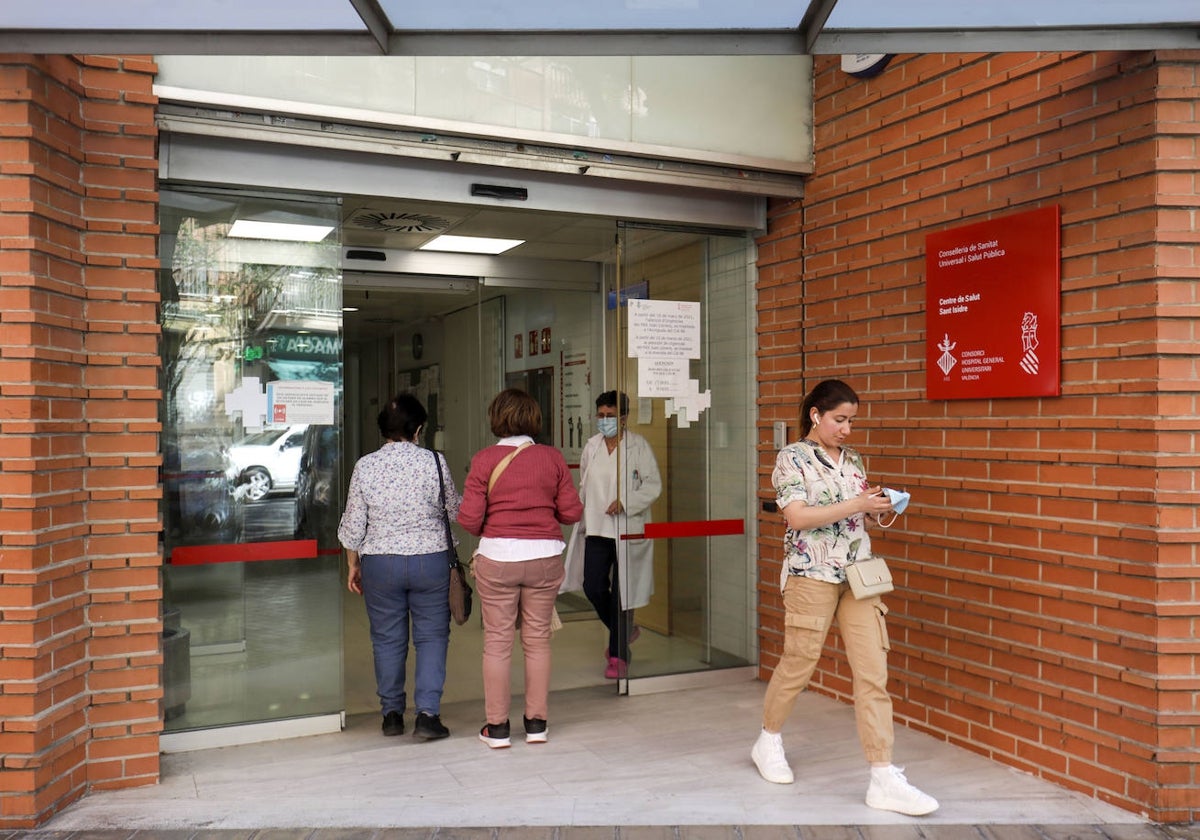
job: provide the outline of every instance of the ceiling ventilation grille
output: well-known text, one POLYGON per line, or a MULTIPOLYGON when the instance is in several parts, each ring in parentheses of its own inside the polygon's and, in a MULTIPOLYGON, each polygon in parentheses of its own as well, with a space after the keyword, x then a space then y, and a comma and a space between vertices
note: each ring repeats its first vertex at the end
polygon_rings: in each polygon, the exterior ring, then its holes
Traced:
POLYGON ((346 226, 367 230, 394 233, 428 233, 444 231, 450 227, 454 221, 443 217, 427 214, 399 212, 363 208, 353 212, 346 221, 346 226))

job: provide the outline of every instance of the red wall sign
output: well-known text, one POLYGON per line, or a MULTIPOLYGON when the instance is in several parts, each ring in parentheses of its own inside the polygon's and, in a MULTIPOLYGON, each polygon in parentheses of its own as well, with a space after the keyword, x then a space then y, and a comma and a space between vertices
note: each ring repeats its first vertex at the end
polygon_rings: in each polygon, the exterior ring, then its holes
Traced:
POLYGON ((1057 205, 936 233, 926 236, 927 338, 927 398, 932 399, 957 399, 1060 395, 1060 211, 1057 205))

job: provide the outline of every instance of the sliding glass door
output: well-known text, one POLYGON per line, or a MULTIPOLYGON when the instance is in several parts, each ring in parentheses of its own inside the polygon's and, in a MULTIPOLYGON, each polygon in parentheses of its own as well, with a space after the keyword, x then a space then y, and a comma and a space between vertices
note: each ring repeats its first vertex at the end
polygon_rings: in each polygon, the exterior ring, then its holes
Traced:
POLYGON ((335 201, 290 199, 229 191, 164 190, 161 194, 161 225, 163 364, 164 715, 166 732, 341 712, 342 706, 340 613, 337 600, 339 561, 334 530, 341 503, 338 456, 342 382, 339 206, 335 201))
POLYGON ((607 381, 630 398, 628 430, 646 443, 653 461, 624 468, 621 492, 632 510, 647 502, 643 489, 649 468, 657 468, 662 490, 641 517, 629 517, 620 555, 628 567, 621 583, 623 603, 636 608, 630 625, 628 680, 713 671, 754 663, 754 558, 748 524, 753 521, 753 447, 752 244, 745 233, 720 234, 619 224, 617 253, 605 302, 607 381))

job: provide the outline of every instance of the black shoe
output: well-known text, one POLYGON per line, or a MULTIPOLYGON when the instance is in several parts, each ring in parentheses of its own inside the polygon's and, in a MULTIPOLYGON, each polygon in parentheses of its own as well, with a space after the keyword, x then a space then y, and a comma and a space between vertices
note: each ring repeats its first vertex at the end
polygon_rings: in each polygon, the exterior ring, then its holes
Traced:
POLYGON ((382 733, 386 736, 397 736, 403 734, 404 730, 403 715, 399 712, 393 711, 385 714, 382 724, 382 733))
POLYGON ((507 720, 502 724, 485 723, 481 729, 479 737, 485 743, 492 749, 506 748, 511 745, 510 734, 510 726, 507 720))
POLYGON ((527 743, 545 743, 548 737, 547 728, 547 722, 542 719, 532 719, 523 717, 527 743))
POLYGON ((440 722, 440 715, 421 712, 417 716, 414 724, 413 735, 414 739, 425 741, 447 738, 451 732, 440 722))

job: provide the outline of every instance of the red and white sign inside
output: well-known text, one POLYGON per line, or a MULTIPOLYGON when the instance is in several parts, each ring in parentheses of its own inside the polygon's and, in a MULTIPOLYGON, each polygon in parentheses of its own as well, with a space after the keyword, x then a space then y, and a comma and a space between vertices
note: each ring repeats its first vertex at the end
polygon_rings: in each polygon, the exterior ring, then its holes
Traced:
POLYGON ((926 240, 927 316, 927 398, 932 399, 963 399, 1028 396, 1055 396, 1060 394, 1060 211, 1057 205, 927 235, 926 240))

